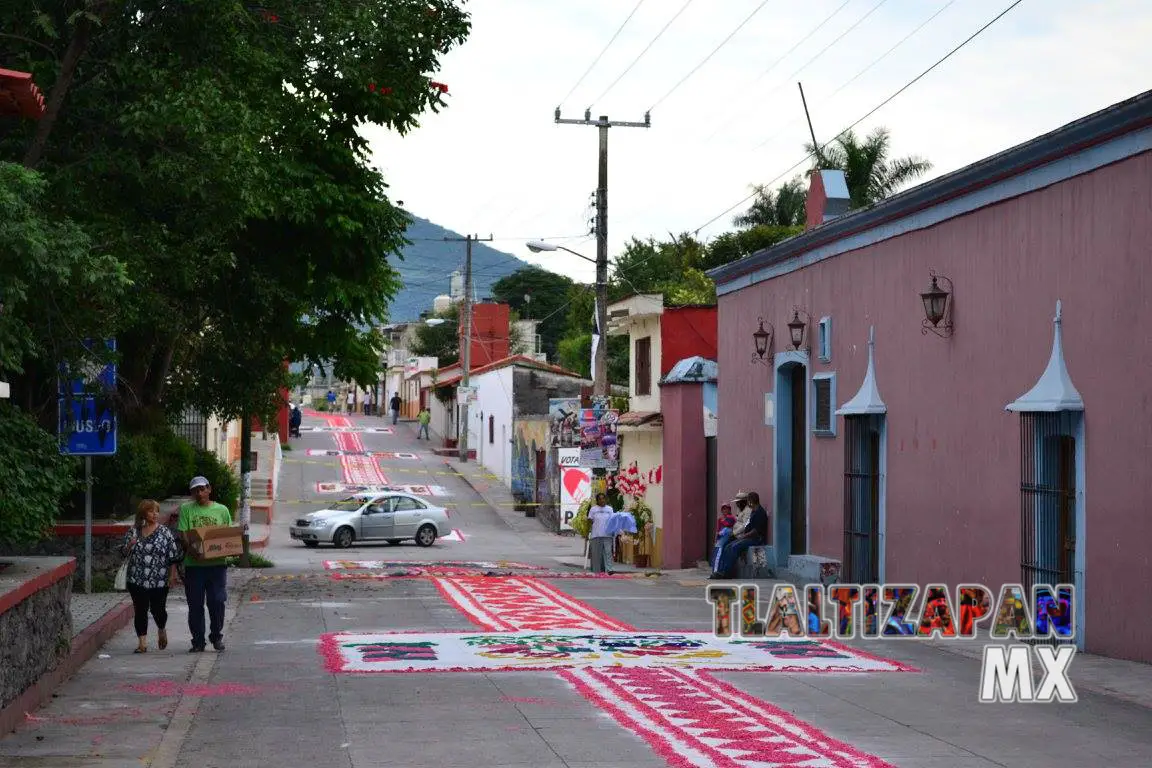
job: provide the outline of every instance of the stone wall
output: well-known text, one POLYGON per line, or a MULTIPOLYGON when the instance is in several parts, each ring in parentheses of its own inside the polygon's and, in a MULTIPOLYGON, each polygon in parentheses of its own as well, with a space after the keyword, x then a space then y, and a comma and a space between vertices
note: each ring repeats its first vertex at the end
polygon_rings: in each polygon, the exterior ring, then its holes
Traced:
POLYGON ((69 653, 72 634, 72 623, 70 607, 73 573, 29 596, 0 614, 0 710, 5 707, 44 675, 54 669, 69 653))
MULTIPOLYGON (((85 566, 84 535, 59 535, 33 544, 16 547, 12 546, 0 546, 0 557, 9 556, 36 556, 71 557, 76 559, 77 567, 75 582, 78 589, 83 589, 85 566)), ((110 587, 123 560, 119 548, 123 542, 127 527, 111 532, 106 524, 95 527, 92 544, 93 568, 92 572, 94 582, 101 578, 107 579, 110 587)))

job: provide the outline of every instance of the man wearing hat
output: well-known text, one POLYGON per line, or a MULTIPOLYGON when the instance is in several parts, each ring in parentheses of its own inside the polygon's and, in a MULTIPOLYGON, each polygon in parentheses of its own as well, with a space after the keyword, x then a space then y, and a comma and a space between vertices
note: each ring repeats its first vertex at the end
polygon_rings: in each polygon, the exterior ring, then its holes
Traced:
MULTIPOLYGON (((206 603, 210 624, 208 638, 217 652, 225 650, 222 636, 226 597, 227 564, 225 558, 198 560, 189 551, 184 558, 184 583, 189 612, 188 621, 192 642, 190 653, 202 652, 206 649, 204 612, 206 603)), ((182 505, 179 512, 178 530, 184 535, 186 548, 189 543, 187 532, 195 528, 232 525, 231 513, 227 507, 210 499, 211 487, 206 477, 198 476, 192 479, 189 486, 193 501, 182 505)))
POLYGON ((737 535, 743 532, 746 527, 751 515, 751 510, 748 505, 748 491, 741 489, 736 495, 732 502, 737 520, 736 524, 732 527, 732 534, 737 535))

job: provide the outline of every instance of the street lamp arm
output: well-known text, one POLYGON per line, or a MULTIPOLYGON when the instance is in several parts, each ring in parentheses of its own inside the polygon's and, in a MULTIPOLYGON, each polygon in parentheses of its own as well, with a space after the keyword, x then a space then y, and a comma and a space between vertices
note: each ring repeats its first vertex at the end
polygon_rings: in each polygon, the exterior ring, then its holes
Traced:
POLYGON ((562 246, 556 246, 558 250, 563 250, 582 259, 591 263, 596 264, 596 259, 586 256, 566 247, 562 246))

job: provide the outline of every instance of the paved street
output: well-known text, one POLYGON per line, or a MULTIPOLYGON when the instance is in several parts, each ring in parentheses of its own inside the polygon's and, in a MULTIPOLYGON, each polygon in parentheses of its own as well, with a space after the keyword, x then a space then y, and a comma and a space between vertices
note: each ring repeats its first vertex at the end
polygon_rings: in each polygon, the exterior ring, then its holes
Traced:
MULTIPOLYGON (((170 603, 172 645, 135 656, 132 628, 122 631, 46 706, 0 742, 0 765, 22 768, 228 768, 340 766, 476 766, 509 768, 786 765, 927 768, 1141 765, 1152 764, 1152 697, 1079 689, 1080 703, 1061 706, 977 704, 978 660, 923 643, 873 642, 846 648, 808 643, 784 653, 752 647, 737 652, 694 653, 684 643, 712 627, 701 580, 685 573, 584 579, 559 559, 579 554, 578 542, 518 524, 515 531, 444 459, 427 452, 410 424, 385 432, 307 431, 286 454, 272 537, 265 554, 277 568, 236 574, 230 596, 224 653, 187 654, 186 608, 175 596, 170 603), (375 473, 395 484, 422 486, 451 507, 460 538, 423 549, 411 543, 308 549, 288 539, 288 522, 334 496, 318 486, 375 473), (308 456, 308 450, 388 451, 401 455, 363 462, 348 456, 308 456), (628 659, 617 666, 595 666, 588 651, 611 648, 628 659), (493 569, 514 571, 514 576, 482 576, 493 569)), ((387 426, 381 418, 351 417, 356 428, 387 426)), ((1099 680, 1125 666, 1095 660, 1099 680)), ((1151 679, 1142 665, 1131 665, 1128 679, 1151 679)), ((332 420, 309 416, 305 427, 327 426, 332 420)))

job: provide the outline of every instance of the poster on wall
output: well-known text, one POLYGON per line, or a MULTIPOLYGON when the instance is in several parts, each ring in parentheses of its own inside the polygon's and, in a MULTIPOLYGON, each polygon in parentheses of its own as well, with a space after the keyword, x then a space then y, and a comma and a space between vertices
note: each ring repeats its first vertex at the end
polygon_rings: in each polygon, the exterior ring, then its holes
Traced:
POLYGON ((620 413, 616 410, 598 411, 593 409, 580 409, 580 466, 587 468, 614 471, 618 469, 619 447, 617 436, 617 427, 620 413))
POLYGON ((579 424, 580 412, 580 398, 555 398, 549 400, 550 446, 554 448, 576 448, 580 446, 579 424))
POLYGON ((558 452, 558 463, 560 467, 560 531, 573 530, 572 522, 583 502, 589 498, 592 492, 591 483, 592 478, 590 469, 579 466, 580 448, 561 448, 558 452))

